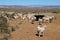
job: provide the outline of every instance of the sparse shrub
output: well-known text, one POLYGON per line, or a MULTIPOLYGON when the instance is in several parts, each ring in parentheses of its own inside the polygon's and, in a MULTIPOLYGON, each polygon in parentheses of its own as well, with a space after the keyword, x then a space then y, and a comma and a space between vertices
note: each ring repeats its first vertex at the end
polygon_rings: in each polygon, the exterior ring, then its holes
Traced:
POLYGON ((2 33, 2 29, 4 32, 7 31, 9 26, 7 22, 7 19, 2 16, 0 18, 0 29, 2 33))

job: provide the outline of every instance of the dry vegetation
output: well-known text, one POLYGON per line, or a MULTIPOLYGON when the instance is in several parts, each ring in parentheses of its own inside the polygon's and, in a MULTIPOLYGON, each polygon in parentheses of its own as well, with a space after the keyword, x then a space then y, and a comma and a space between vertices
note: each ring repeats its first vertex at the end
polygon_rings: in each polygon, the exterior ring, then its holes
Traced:
POLYGON ((60 13, 60 8, 0 8, 1 11, 10 11, 19 12, 28 13, 26 12, 31 12, 35 13, 33 12, 38 13, 36 12, 40 13, 38 12, 43 13, 48 13, 46 12, 55 13, 60 13))
MULTIPOLYGON (((10 9, 2 8, 0 8, 1 11, 10 11, 21 12, 25 13, 30 12, 34 12, 32 13, 36 12, 37 13, 38 12, 39 14, 39 12, 43 14, 48 15, 54 15, 56 17, 56 21, 55 19, 52 23, 45 23, 47 26, 47 28, 45 32, 43 37, 38 37, 36 34, 36 27, 38 24, 37 20, 34 24, 31 24, 27 19, 23 21, 22 22, 19 18, 14 20, 10 20, 8 21, 9 25, 14 27, 16 31, 12 32, 11 34, 11 38, 8 40, 60 40, 60 14, 53 14, 50 12, 56 13, 60 13, 60 9, 55 9, 57 10, 53 9, 54 10, 50 9, 51 10, 45 9, 15 9, 17 10, 13 9, 8 8, 10 9), (42 12, 43 12, 44 13, 42 13, 42 12), (49 13, 48 14, 48 12, 49 12, 49 13)), ((1 34, 0 36, 1 38, 1 34)))
POLYGON ((11 26, 17 27, 16 26, 17 24, 19 28, 16 28, 16 31, 12 32, 11 35, 12 33, 12 38, 9 40, 60 40, 60 30, 59 32, 60 28, 60 17, 59 19, 60 15, 60 14, 45 14, 48 15, 55 15, 56 19, 57 20, 55 20, 51 23, 45 23, 47 26, 47 28, 43 37, 40 37, 36 36, 36 27, 38 24, 38 22, 36 22, 33 24, 32 24, 29 22, 28 22, 27 18, 26 20, 21 23, 23 24, 18 24, 20 23, 20 19, 17 19, 12 22, 12 21, 9 22, 11 26))

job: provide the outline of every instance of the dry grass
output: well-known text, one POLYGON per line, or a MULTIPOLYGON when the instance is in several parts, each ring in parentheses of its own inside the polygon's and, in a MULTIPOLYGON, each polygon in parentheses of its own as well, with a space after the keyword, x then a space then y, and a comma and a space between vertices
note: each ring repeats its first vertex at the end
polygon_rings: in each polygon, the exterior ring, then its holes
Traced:
MULTIPOLYGON (((47 14, 44 13, 42 14, 49 15, 54 15, 56 17, 56 21, 55 19, 52 23, 45 23, 47 26, 47 28, 45 32, 43 37, 40 37, 36 36, 36 28, 38 24, 38 22, 36 22, 33 24, 29 23, 27 19, 20 24, 21 20, 20 19, 12 20, 9 21, 9 25, 14 27, 14 28, 17 30, 11 33, 12 34, 12 38, 8 39, 11 40, 60 40, 60 14, 49 14, 45 13, 47 14), (16 28, 17 27, 19 28, 16 28)), ((0 34, 0 38, 2 38, 4 34, 0 34)))
MULTIPOLYGON (((57 20, 55 20, 51 23, 45 23, 47 26, 47 28, 45 32, 43 37, 40 37, 36 36, 36 27, 38 24, 38 22, 36 22, 33 24, 29 23, 28 20, 25 20, 20 26, 19 22, 20 24, 20 19, 17 19, 13 21, 9 20, 11 21, 9 21, 10 25, 16 27, 17 24, 19 27, 17 30, 11 33, 12 34, 12 38, 9 40, 60 40, 60 17, 59 19, 60 15, 60 14, 52 14, 50 15, 55 15, 56 19, 57 20)), ((47 13, 47 15, 48 15, 48 14, 47 13)))

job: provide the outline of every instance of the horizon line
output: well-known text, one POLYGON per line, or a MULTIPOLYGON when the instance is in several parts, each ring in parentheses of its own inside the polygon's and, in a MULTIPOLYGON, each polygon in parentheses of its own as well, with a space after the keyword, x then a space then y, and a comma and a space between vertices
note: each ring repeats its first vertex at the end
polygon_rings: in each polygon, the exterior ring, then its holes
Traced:
MULTIPOLYGON (((34 5, 41 6, 60 6, 60 5, 42 5, 38 4, 26 5, 15 5, 11 4, 13 5, 6 5, 8 6, 36 6, 34 5)), ((1 7, 1 3, 0 5, 1 7)), ((7 4, 3 4, 5 5, 7 4)), ((2 4, 2 6, 3 6, 3 5, 2 4)))

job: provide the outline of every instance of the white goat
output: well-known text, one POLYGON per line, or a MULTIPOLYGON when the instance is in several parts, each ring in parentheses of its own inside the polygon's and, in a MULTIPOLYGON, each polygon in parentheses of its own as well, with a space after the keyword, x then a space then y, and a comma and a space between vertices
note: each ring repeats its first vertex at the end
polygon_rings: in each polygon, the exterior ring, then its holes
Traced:
POLYGON ((22 19, 25 20, 27 15, 23 15, 22 19))
POLYGON ((49 17, 48 17, 43 17, 44 22, 48 21, 48 24, 50 19, 49 17))
POLYGON ((18 17, 19 15, 20 19, 23 19, 23 14, 21 13, 22 14, 18 13, 18 17))
POLYGON ((35 18, 34 16, 30 18, 31 23, 33 24, 36 18, 36 16, 35 18))
POLYGON ((14 17, 13 15, 14 19, 15 19, 19 18, 18 17, 16 14, 14 17))
POLYGON ((29 21, 32 17, 33 15, 34 17, 34 14, 28 14, 27 16, 29 21))
POLYGON ((42 26, 42 28, 39 24, 37 27, 37 32, 40 38, 40 35, 44 35, 43 34, 47 26, 45 25, 42 26))
POLYGON ((38 20, 39 24, 41 23, 43 23, 43 19, 38 18, 40 19, 38 20))
POLYGON ((53 16, 48 16, 50 24, 53 20, 54 19, 56 18, 53 16))

